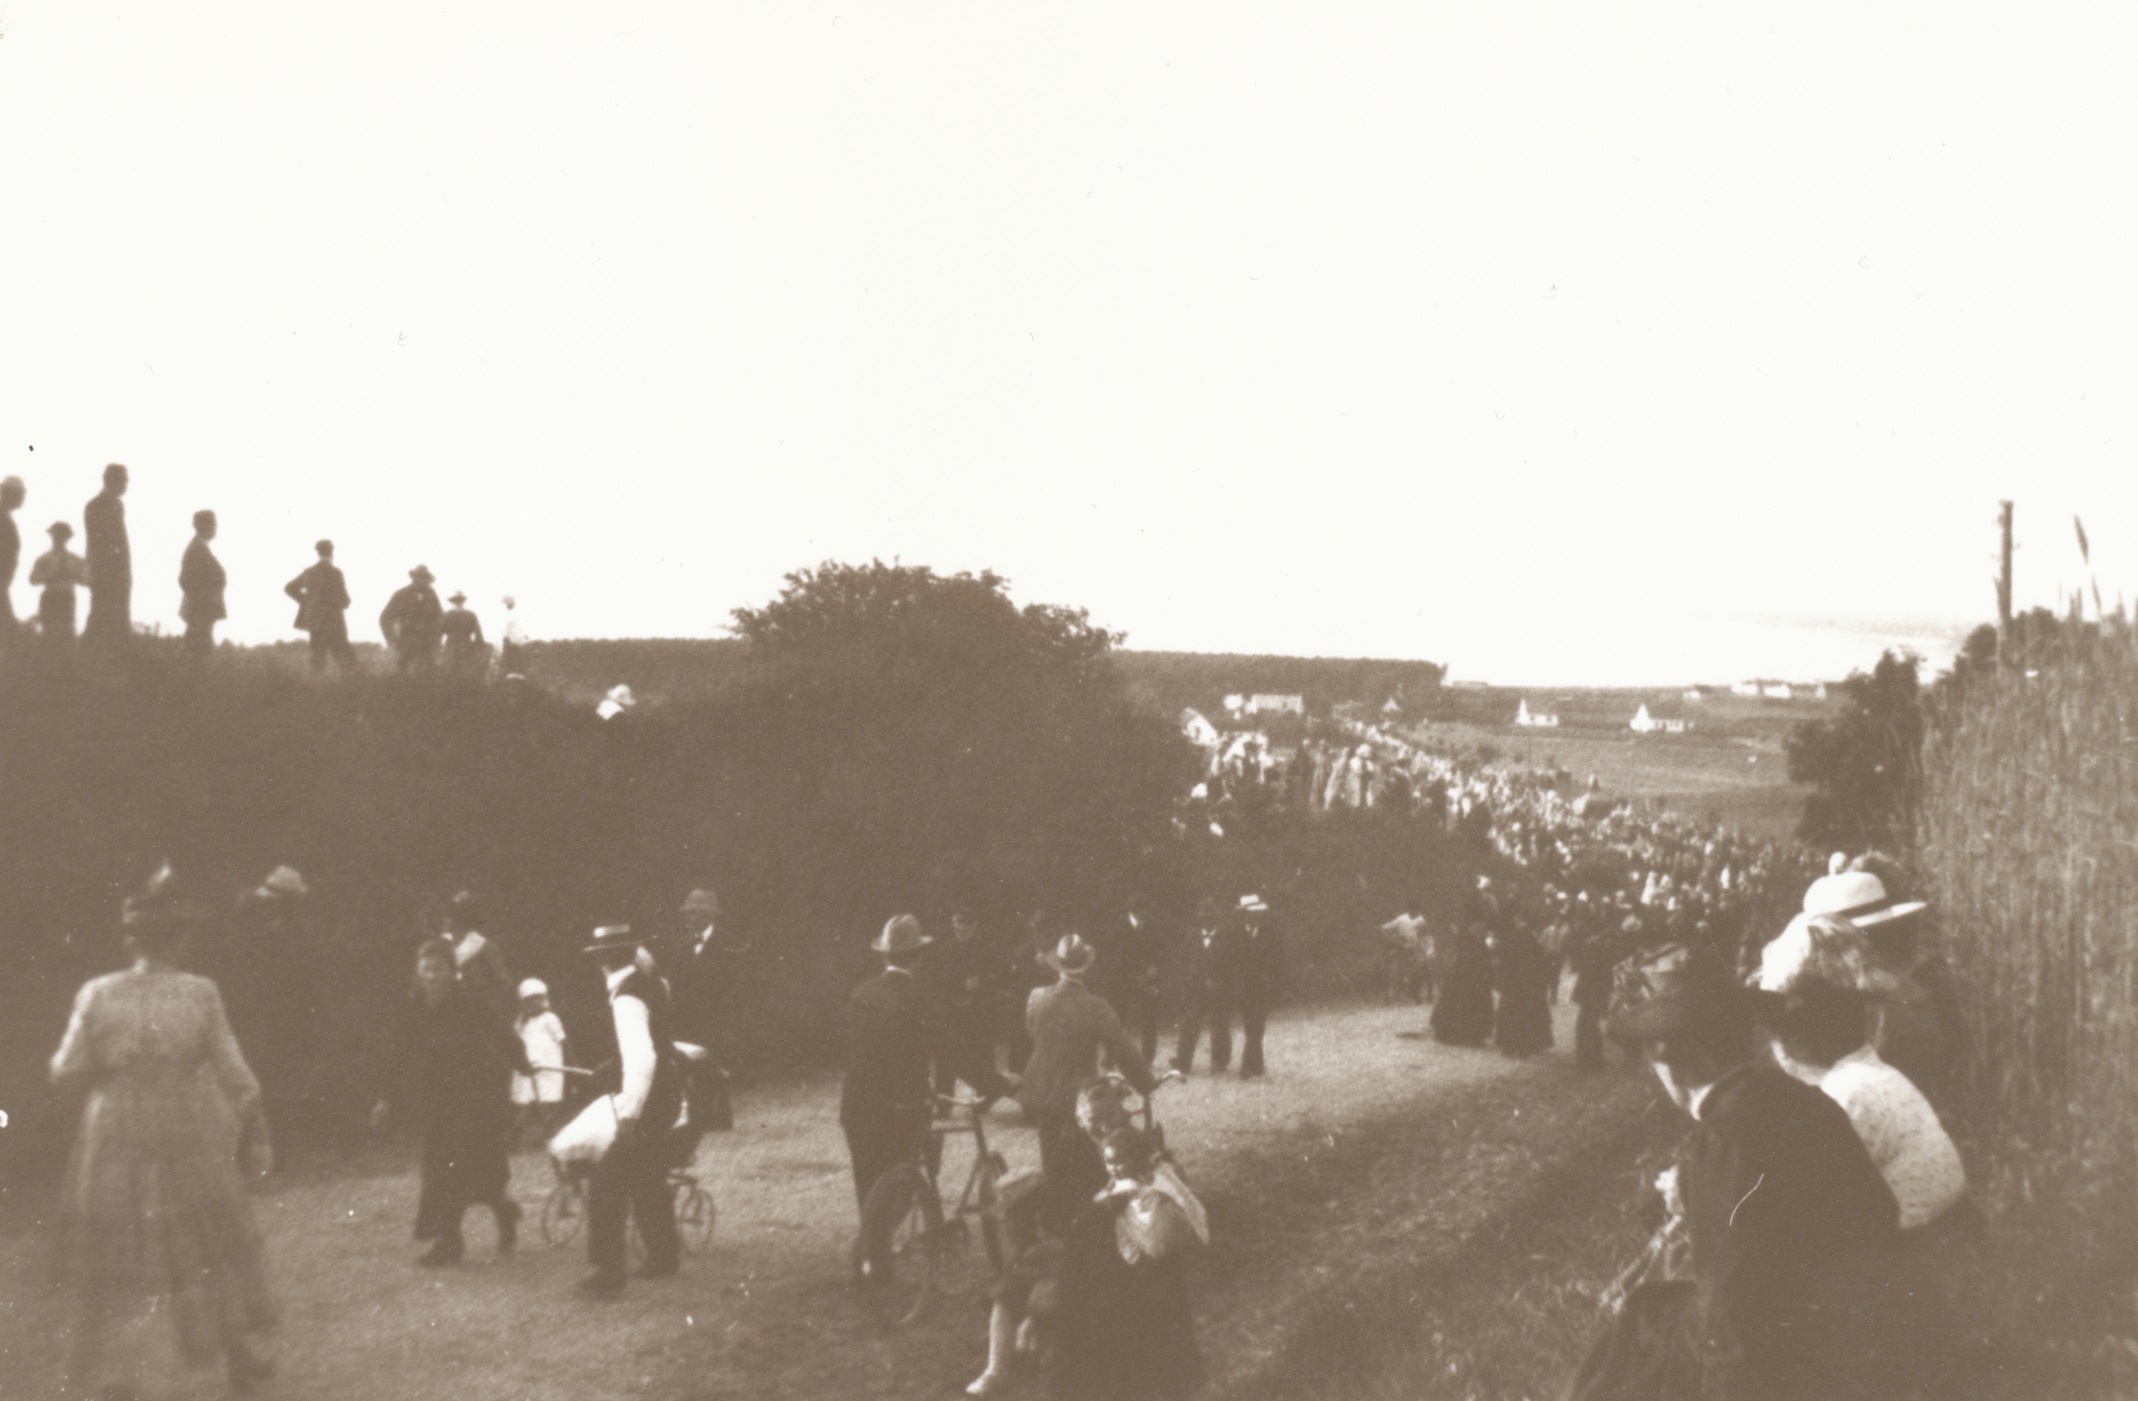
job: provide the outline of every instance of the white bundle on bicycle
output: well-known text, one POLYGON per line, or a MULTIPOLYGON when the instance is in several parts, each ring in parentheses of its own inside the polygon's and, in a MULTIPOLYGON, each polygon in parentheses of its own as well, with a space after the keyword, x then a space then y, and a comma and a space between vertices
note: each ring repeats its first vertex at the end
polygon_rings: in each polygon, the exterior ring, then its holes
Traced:
POLYGON ((1184 1255, 1210 1243, 1209 1227, 1206 1210, 1170 1161, 1161 1160, 1153 1171, 1151 1182, 1124 1202, 1115 1215, 1115 1241, 1122 1258, 1129 1264, 1184 1255))
POLYGON ((615 1094, 604 1094, 596 1097, 548 1141, 548 1152, 561 1167, 592 1167, 602 1160, 617 1140, 619 1125, 615 1094))

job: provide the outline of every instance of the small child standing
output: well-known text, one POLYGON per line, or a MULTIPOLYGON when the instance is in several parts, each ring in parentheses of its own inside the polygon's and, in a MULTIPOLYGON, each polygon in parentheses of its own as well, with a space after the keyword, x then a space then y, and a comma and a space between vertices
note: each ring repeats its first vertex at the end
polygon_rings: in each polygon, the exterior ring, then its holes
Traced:
POLYGON ((563 1123, 567 1040, 562 1022, 550 1008, 547 985, 538 978, 527 978, 518 985, 519 1011, 514 1025, 533 1075, 515 1072, 512 1087, 512 1102, 519 1107, 523 1136, 530 1122, 545 1143, 563 1123))

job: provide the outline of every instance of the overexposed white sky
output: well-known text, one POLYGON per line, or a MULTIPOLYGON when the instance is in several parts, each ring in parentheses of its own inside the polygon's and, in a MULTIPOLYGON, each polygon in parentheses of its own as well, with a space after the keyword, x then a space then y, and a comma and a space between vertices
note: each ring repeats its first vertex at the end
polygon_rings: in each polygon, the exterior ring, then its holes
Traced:
POLYGON ((2084 516, 2109 607, 2138 577, 2138 12, 2129 7, 1277 4, 556 3, 0 0, 0 469, 28 480, 24 570, 53 518, 78 519, 105 461, 130 464, 137 616, 175 625, 177 563, 196 507, 220 512, 234 638, 294 637, 281 589, 322 534, 339 541, 359 635, 418 560, 490 616, 516 591, 536 635, 712 635, 801 565, 874 557, 1007 574, 1019 599, 1078 604, 1143 647, 1425 657, 1489 680, 1605 682, 1838 673, 1873 660, 1877 643, 1989 617, 1996 500, 2017 500, 2022 607, 2084 581, 2070 518, 2084 516))

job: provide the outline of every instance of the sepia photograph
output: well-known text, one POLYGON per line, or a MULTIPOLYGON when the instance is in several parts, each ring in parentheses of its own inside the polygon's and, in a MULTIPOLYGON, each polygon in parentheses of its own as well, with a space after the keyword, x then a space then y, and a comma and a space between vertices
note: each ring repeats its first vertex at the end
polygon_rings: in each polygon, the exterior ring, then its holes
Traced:
POLYGON ((0 0, 0 1399, 68 1401, 2115 1401, 2138 1396, 2138 17, 2130 6, 1241 4, 915 0, 374 0, 0 0))

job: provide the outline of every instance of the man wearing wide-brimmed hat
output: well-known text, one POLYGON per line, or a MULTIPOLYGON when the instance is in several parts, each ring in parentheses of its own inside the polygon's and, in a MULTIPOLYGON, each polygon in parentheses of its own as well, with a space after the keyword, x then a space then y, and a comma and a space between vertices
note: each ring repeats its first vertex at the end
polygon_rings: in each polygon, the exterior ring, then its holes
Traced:
POLYGON ((614 1144, 598 1165, 589 1187, 588 1204, 590 1274, 578 1283, 581 1294, 612 1298, 625 1290, 626 1226, 634 1218, 647 1255, 639 1275, 659 1279, 679 1272, 680 1250, 667 1174, 677 1164, 676 1133, 683 1103, 683 1071, 669 1027, 669 996, 664 982, 640 966, 641 941, 627 924, 597 926, 585 950, 602 968, 618 1047, 619 1082, 614 1094, 619 1130, 614 1144))
POLYGON ((1056 974, 1056 982, 1030 993, 1026 1016, 1033 1047, 1018 1097, 1036 1124, 1048 1199, 1043 1215, 1052 1231, 1064 1235, 1076 1210, 1106 1183, 1106 1172, 1096 1146, 1075 1119, 1077 1091, 1097 1075, 1102 1052, 1139 1092, 1150 1094, 1156 1082, 1136 1042, 1129 1035, 1110 1004, 1084 985, 1098 957, 1094 948, 1079 934, 1071 932, 1039 955, 1040 962, 1056 974))
POLYGON ((379 619, 380 628, 388 644, 396 653, 399 671, 428 670, 436 666, 443 629, 443 607, 433 587, 434 577, 427 567, 419 564, 409 571, 410 582, 391 596, 379 619))
POLYGON ((1840 1107, 1818 1090, 1793 1079, 1753 1047, 1753 1024, 1762 1014, 1761 995, 1736 984, 1719 962, 1677 948, 1645 969, 1648 997, 1612 1012, 1606 1034, 1629 1050, 1646 1054, 1670 1097, 1697 1122, 1680 1162, 1677 1184, 1690 1243, 1693 1285, 1644 1285, 1628 1296, 1626 1309, 1589 1354, 1574 1395, 1616 1395, 1603 1374, 1622 1368, 1651 1378, 1675 1367, 1700 1396, 1782 1398, 1902 1397, 1912 1393, 1882 1360, 1895 1326, 1885 1302, 1899 1244, 1896 1202, 1840 1107), (1666 1359, 1655 1353, 1682 1339, 1681 1349, 1666 1359))
MULTIPOLYGON (((858 985, 849 997, 846 1025, 846 1069, 840 1101, 840 1124, 849 1146, 857 1205, 864 1206, 870 1188, 885 1170, 916 1158, 927 1144, 932 1105, 931 1061, 939 1055, 984 1098, 1000 1097, 1011 1087, 991 1066, 973 1061, 956 1042, 944 1034, 939 1009, 914 973, 929 942, 916 917, 904 912, 890 918, 869 948, 883 959, 884 971, 858 985)), ((864 1273, 877 1262, 862 1260, 864 1273)))

